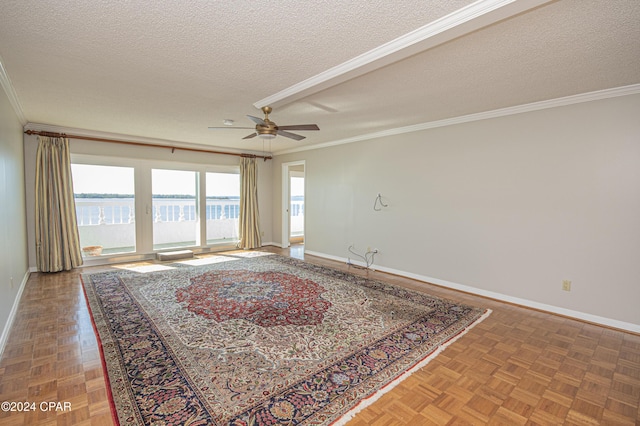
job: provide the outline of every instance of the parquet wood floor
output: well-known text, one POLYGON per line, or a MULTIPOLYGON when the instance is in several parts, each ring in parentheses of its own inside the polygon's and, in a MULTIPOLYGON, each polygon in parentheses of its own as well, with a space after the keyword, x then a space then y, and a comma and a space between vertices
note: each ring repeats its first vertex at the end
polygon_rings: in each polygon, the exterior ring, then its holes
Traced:
MULTIPOLYGON (((355 416, 348 426, 420 425, 640 425, 640 336, 495 301, 387 274, 350 268, 352 272, 470 304, 491 308, 493 313, 430 362, 355 416)), ((98 347, 79 278, 80 270, 53 274, 32 274, 26 286, 0 365, 0 400, 12 403, 36 403, 32 411, 0 411, 0 425, 112 425, 112 420, 98 347), (49 407, 46 402, 61 403, 56 407, 49 407)), ((347 265, 306 255, 307 261, 347 270, 347 265)), ((266 249, 281 254, 305 258, 299 246, 288 251, 272 247, 266 249)), ((82 271, 95 271, 109 267, 93 267, 82 271)))

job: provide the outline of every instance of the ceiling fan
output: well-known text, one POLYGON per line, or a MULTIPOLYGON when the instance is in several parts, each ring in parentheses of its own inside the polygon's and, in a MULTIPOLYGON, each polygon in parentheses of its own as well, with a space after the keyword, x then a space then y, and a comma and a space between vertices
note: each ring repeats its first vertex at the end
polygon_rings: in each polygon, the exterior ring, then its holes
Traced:
POLYGON ((320 130, 316 124, 311 124, 291 125, 279 126, 274 122, 269 119, 269 115, 272 111, 272 107, 265 106, 261 108, 265 115, 264 119, 248 115, 247 116, 249 119, 256 123, 255 128, 247 127, 209 127, 209 129, 254 129, 254 132, 244 137, 243 139, 249 139, 257 136, 263 139, 273 139, 278 135, 299 141, 305 138, 304 136, 289 132, 288 130, 320 130))

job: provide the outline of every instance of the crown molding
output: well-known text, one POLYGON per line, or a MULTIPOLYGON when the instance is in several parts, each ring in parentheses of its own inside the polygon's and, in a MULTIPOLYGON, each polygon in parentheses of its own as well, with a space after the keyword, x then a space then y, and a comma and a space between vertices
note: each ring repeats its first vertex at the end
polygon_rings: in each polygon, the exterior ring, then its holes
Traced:
POLYGON ((483 120, 530 112, 611 98, 631 95, 640 94, 640 83, 626 86, 590 92, 510 107, 456 117, 385 130, 356 136, 315 145, 273 152, 274 156, 329 147, 378 138, 416 132, 430 129, 483 120))
POLYGON ((24 126, 27 122, 26 118, 14 88, 3 64, 2 58, 0 56, 0 84, 4 90, 13 109, 20 123, 24 126))
POLYGON ((279 107, 364 74, 401 60, 479 29, 548 3, 553 0, 479 0, 473 3, 356 57, 254 103, 255 107, 259 109, 264 106, 279 107))

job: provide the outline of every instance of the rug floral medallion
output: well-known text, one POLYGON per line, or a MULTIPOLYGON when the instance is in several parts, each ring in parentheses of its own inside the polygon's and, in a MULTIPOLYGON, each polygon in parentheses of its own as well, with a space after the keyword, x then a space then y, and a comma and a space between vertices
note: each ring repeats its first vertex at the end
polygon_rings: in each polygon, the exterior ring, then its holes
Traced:
POLYGON ((486 311, 358 276, 276 255, 252 256, 216 256, 216 262, 196 267, 179 263, 164 265, 163 271, 145 272, 124 270, 82 275, 83 283, 101 345, 113 400, 119 423, 125 425, 153 424, 164 425, 260 425, 287 424, 323 425, 331 424, 422 361, 442 345, 477 321, 486 311))

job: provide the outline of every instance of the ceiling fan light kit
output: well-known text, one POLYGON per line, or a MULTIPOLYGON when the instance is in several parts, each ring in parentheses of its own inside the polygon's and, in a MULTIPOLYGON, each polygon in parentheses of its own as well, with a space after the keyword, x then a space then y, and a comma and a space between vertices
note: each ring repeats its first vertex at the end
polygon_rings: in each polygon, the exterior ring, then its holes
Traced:
MULTIPOLYGON (((256 124, 254 132, 244 137, 243 139, 249 139, 258 136, 259 138, 268 140, 273 139, 278 135, 299 141, 305 138, 304 136, 289 132, 288 130, 320 130, 316 124, 305 124, 297 125, 277 126, 276 123, 269 119, 269 115, 272 111, 272 107, 266 106, 261 108, 266 117, 260 118, 249 115, 246 116, 256 124)), ((223 123, 228 126, 233 124, 233 120, 227 119, 223 123)), ((208 127, 211 129, 228 129, 231 127, 208 127)), ((235 129, 250 129, 245 127, 235 127, 235 129)))

